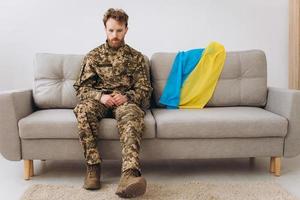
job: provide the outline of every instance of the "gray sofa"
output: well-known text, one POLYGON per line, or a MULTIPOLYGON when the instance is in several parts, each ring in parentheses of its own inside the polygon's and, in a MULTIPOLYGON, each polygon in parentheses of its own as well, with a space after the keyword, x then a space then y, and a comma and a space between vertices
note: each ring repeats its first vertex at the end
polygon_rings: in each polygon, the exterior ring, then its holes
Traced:
MULTIPOLYGON (((264 52, 256 50, 249 51, 227 52, 225 65, 213 96, 204 109, 182 109, 170 110, 161 106, 158 101, 163 89, 176 53, 155 53, 150 60, 150 72, 152 85, 154 89, 151 109, 147 111, 145 118, 146 129, 143 137, 141 153, 141 159, 190 159, 213 158, 270 157, 270 171, 276 175, 280 176, 280 157, 292 157, 300 154, 300 91, 267 87, 267 66, 264 52)), ((41 53, 36 55, 35 64, 34 89, 0 92, 0 151, 6 159, 16 161, 24 160, 25 180, 33 176, 33 160, 65 160, 84 159, 77 135, 77 122, 72 110, 78 101, 72 86, 79 73, 83 55, 66 55, 41 53)), ((99 122, 99 147, 104 159, 120 159, 120 147, 118 133, 115 119, 106 118, 99 122)))

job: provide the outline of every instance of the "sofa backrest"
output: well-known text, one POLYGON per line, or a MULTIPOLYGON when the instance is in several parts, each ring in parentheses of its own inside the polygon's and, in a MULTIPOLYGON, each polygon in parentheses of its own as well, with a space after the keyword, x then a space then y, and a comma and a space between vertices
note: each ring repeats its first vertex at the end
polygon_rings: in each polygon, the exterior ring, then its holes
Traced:
MULTIPOLYGON (((227 52, 225 64, 215 90, 213 96, 208 103, 207 106, 264 106, 266 102, 267 92, 267 69, 266 58, 264 52, 260 50, 251 50, 247 51, 227 52)), ((159 103, 159 99, 162 93, 174 60, 176 53, 155 53, 151 58, 151 73, 152 85, 154 89, 154 98, 157 106, 161 106, 159 103)))
MULTIPOLYGON (((73 85, 77 79, 79 75, 84 55, 72 55, 58 54, 42 53, 38 53, 35 58, 34 73, 34 86, 33 93, 34 101, 37 107, 46 109, 49 108, 74 108, 78 102, 73 85)), ((149 60, 145 55, 145 58, 147 65, 148 76, 150 77, 149 60)))

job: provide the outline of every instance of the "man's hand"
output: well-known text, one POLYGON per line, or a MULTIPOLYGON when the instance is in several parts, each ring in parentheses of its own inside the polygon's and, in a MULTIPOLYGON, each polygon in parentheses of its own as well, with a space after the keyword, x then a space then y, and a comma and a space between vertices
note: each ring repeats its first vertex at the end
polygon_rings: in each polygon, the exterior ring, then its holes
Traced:
POLYGON ((117 105, 116 102, 112 96, 108 94, 102 94, 100 101, 101 103, 108 107, 113 107, 111 106, 117 105))
POLYGON ((128 101, 128 99, 126 95, 124 95, 116 93, 117 94, 112 95, 114 96, 112 97, 115 103, 115 105, 119 106, 128 101))
POLYGON ((128 100, 127 96, 116 93, 117 94, 108 95, 110 94, 103 94, 101 97, 100 102, 108 107, 119 106, 128 101, 128 100))

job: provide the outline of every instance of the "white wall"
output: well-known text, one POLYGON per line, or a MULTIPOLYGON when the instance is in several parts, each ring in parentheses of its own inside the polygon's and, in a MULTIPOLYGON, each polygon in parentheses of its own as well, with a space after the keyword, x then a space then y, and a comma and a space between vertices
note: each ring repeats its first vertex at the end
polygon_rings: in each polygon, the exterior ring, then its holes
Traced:
POLYGON ((120 0, 19 0, 1 0, 0 5, 0 90, 32 87, 33 79, 33 72, 32 65, 35 52, 83 54, 105 41, 105 35, 103 30, 102 17, 105 11, 110 7, 123 8, 129 15, 129 30, 126 41, 131 46, 150 56, 155 52, 162 51, 176 52, 182 50, 204 47, 213 39, 224 44, 227 51, 237 50, 258 49, 264 50, 267 56, 268 64, 268 85, 287 88, 288 82, 288 0, 192 0, 153 0, 149 1, 131 0, 124 1, 120 0))

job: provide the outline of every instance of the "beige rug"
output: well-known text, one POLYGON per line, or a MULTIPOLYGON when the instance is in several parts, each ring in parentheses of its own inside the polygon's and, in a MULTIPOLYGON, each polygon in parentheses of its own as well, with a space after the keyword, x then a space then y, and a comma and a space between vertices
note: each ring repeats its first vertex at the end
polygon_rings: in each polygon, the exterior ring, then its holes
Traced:
MULTIPOLYGON (((297 198, 290 194, 279 185, 275 183, 267 182, 236 183, 224 183, 216 182, 212 183, 198 182, 190 182, 182 184, 167 184, 149 183, 146 192, 144 196, 136 199, 159 200, 297 200, 297 198)), ((32 186, 26 190, 21 199, 22 200, 101 200, 120 199, 114 194, 117 186, 116 184, 103 184, 101 189, 97 191, 87 191, 79 187, 56 185, 46 185, 38 184, 32 186)))

